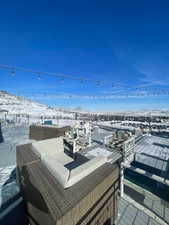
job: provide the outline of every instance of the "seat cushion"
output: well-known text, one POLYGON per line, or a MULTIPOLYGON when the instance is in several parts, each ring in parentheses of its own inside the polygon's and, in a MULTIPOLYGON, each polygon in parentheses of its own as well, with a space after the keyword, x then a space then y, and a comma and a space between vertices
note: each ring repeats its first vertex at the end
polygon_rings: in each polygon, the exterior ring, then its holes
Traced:
POLYGON ((32 149, 35 153, 36 154, 41 158, 45 158, 43 157, 54 155, 58 153, 62 153, 64 152, 63 137, 60 137, 56 138, 50 139, 39 141, 32 143, 32 149))
POLYGON ((66 184, 69 177, 69 170, 62 164, 56 159, 56 157, 51 156, 47 156, 43 158, 42 161, 47 168, 56 179, 63 187, 64 189, 66 186, 66 184))
POLYGON ((63 165, 69 164, 70 163, 74 161, 75 160, 63 152, 62 154, 62 152, 57 154, 56 154, 52 156, 52 157, 58 161, 63 165))
POLYGON ((96 157, 83 164, 82 165, 75 168, 76 169, 71 170, 70 174, 69 179, 65 187, 67 188, 73 185, 78 182, 82 179, 87 176, 99 167, 106 163, 107 161, 105 157, 99 156, 97 157, 96 157))

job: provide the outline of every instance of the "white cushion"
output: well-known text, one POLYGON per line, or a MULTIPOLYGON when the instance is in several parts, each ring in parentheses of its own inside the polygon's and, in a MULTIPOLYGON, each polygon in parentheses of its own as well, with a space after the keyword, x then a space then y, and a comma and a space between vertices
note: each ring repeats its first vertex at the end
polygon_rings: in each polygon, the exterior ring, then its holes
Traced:
POLYGON ((91 173, 99 167, 106 163, 106 161, 107 161, 105 157, 99 156, 97 157, 96 157, 83 164, 82 165, 75 168, 76 169, 71 170, 69 179, 65 187, 67 188, 73 185, 78 182, 85 177, 91 173))
POLYGON ((39 141, 32 143, 32 149, 35 153, 36 154, 40 157, 43 158, 46 156, 54 155, 58 153, 64 152, 63 137, 57 137, 59 138, 55 138, 39 141))
POLYGON ((64 153, 59 153, 52 156, 52 157, 58 161, 63 165, 69 164, 70 163, 74 161, 74 159, 70 157, 66 154, 63 152, 64 153))
POLYGON ((42 159, 43 163, 44 163, 51 173, 64 188, 66 187, 66 184, 69 177, 69 170, 62 164, 52 156, 46 156, 46 157, 42 159))

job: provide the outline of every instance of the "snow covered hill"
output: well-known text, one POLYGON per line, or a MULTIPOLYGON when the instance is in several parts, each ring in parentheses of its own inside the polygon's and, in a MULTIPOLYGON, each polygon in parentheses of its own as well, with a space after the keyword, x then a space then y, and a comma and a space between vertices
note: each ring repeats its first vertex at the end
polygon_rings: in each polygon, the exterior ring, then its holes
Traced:
POLYGON ((60 116, 64 118, 74 118, 74 114, 70 112, 64 112, 61 110, 52 108, 45 105, 41 104, 37 102, 34 102, 30 100, 23 97, 13 95, 5 91, 0 91, 0 113, 2 113, 6 111, 9 114, 28 114, 34 116, 46 116, 50 117, 55 116, 60 116))
POLYGON ((141 110, 137 111, 109 112, 91 112, 86 110, 82 110, 80 107, 73 109, 69 108, 53 108, 43 104, 38 103, 20 96, 16 96, 5 91, 0 91, 0 115, 4 112, 2 111, 7 111, 8 115, 11 114, 27 114, 33 117, 38 117, 45 116, 49 118, 54 116, 55 117, 60 118, 73 119, 75 118, 75 114, 86 115, 94 114, 97 115, 123 115, 130 116, 128 115, 143 116, 168 116, 169 114, 169 110, 141 110))

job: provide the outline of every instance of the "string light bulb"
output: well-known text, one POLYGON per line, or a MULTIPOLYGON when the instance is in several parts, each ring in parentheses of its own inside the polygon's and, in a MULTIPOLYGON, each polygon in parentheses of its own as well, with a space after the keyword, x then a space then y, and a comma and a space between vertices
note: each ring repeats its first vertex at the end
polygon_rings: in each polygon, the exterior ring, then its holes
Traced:
POLYGON ((97 81, 96 84, 97 87, 100 87, 101 86, 101 82, 99 81, 97 81))
POLYGON ((81 85, 84 85, 84 80, 82 80, 80 81, 81 85))
POLYGON ((41 80, 41 76, 39 72, 38 75, 37 79, 40 80, 41 80))
POLYGON ((11 72, 11 76, 14 77, 15 75, 15 71, 13 69, 11 72))
POLYGON ((60 83, 64 83, 64 78, 61 78, 60 81, 60 83))

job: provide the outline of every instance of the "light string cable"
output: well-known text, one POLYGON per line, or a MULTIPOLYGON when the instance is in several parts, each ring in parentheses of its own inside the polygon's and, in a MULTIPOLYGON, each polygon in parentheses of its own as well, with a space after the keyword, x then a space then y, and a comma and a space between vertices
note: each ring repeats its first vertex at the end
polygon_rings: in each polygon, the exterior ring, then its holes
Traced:
MULTIPOLYGON (((49 72, 35 71, 34 70, 22 67, 18 67, 14 66, 4 65, 0 64, 0 69, 5 70, 6 70, 10 71, 12 76, 14 76, 18 70, 19 71, 24 72, 31 73, 37 76, 37 77, 39 80, 41 76, 46 75, 53 76, 59 78, 61 78, 62 81, 66 79, 68 79, 77 80, 81 82, 82 85, 85 81, 90 81, 96 84, 96 86, 100 87, 101 85, 101 84, 105 83, 110 84, 111 81, 109 80, 104 80, 94 79, 83 77, 76 77, 71 75, 65 74, 61 74, 49 72)), ((112 87, 119 86, 119 84, 112 83, 112 87)))
MULTIPOLYGON (((111 85, 112 88, 121 88, 123 89, 121 94, 113 94, 109 96, 106 95, 101 97, 102 98, 108 99, 109 98, 133 97, 140 96, 154 96, 165 95, 169 95, 169 90, 163 89, 159 90, 158 88, 155 88, 154 91, 147 91, 148 89, 146 86, 142 85, 140 85, 132 87, 128 86, 129 85, 119 84, 115 83, 109 80, 99 80, 83 77, 76 77, 71 75, 54 73, 49 72, 35 71, 31 69, 23 68, 25 67, 20 67, 5 65, 0 64, 0 69, 5 70, 7 70, 11 72, 11 76, 15 76, 17 71, 31 73, 37 76, 37 79, 40 80, 43 75, 47 75, 56 77, 61 79, 62 83, 65 79, 79 80, 81 84, 83 84, 88 81, 90 81, 96 84, 96 87, 101 87, 102 84, 107 84, 111 85), (138 91, 144 90, 148 93, 127 93, 129 90, 129 92, 132 90, 138 91)), ((89 97, 92 98, 92 96, 89 97)))

